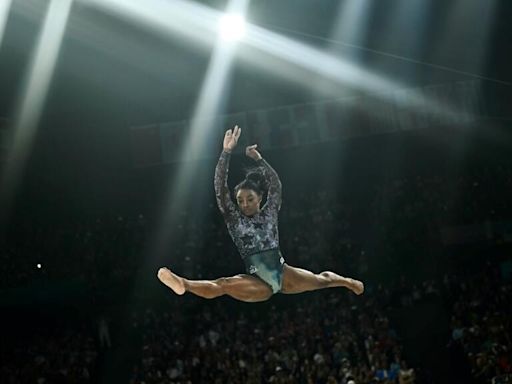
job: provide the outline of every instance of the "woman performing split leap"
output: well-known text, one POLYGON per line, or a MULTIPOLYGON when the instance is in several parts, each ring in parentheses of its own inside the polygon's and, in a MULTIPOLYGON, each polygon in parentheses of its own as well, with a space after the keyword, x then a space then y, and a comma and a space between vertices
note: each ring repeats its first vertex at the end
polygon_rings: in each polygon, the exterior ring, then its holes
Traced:
POLYGON ((166 268, 159 268, 158 278, 178 295, 188 292, 209 299, 225 295, 247 302, 258 302, 267 300, 275 293, 293 294, 333 287, 346 287, 358 295, 363 293, 364 287, 362 282, 327 271, 316 274, 304 269, 293 267, 285 263, 279 249, 278 226, 278 214, 281 204, 281 183, 276 172, 262 157, 256 149, 257 145, 247 146, 246 155, 256 161, 261 172, 250 172, 243 181, 235 187, 236 205, 232 202, 227 182, 229 162, 231 153, 236 146, 242 130, 236 125, 233 130, 228 130, 225 134, 222 153, 216 166, 214 183, 217 203, 226 223, 229 233, 237 247, 245 264, 247 273, 229 277, 224 277, 214 280, 190 280, 179 276, 166 268), (265 191, 267 195, 267 200, 264 206, 259 208, 265 191))

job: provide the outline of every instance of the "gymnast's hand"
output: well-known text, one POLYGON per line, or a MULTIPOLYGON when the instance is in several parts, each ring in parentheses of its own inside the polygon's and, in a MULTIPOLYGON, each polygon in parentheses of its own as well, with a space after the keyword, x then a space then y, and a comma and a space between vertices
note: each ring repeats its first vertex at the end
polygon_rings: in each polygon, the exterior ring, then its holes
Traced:
POLYGON ((260 153, 256 150, 257 146, 257 144, 253 144, 255 145, 247 146, 246 148, 246 152, 245 150, 246 155, 256 161, 260 160, 262 157, 260 153))
POLYGON ((225 152, 231 153, 232 151, 236 146, 241 133, 241 127, 240 129, 236 124, 233 130, 229 129, 226 132, 224 138, 223 144, 223 148, 225 152))

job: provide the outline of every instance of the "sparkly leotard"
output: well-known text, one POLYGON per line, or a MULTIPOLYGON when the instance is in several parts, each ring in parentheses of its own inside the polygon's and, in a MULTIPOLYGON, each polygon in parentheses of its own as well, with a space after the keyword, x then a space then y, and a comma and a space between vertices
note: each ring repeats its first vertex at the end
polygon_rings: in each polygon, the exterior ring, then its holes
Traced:
POLYGON ((266 203, 258 213, 250 217, 243 214, 231 198, 227 182, 230 156, 228 152, 222 152, 216 167, 214 183, 217 203, 226 223, 228 231, 245 263, 247 272, 260 278, 271 287, 273 293, 279 292, 281 289, 284 260, 279 250, 278 215, 281 205, 281 197, 282 185, 276 172, 263 158, 256 163, 261 167, 269 185, 266 203))
POLYGON ((236 204, 232 201, 227 183, 230 154, 223 151, 216 166, 214 183, 215 187, 216 199, 220 210, 223 215, 230 235, 238 249, 241 256, 244 258, 251 254, 257 253, 266 250, 279 248, 278 219, 278 215, 281 205, 281 183, 275 170, 263 159, 260 160, 256 163, 261 167, 268 182, 269 186, 266 203, 258 213, 251 217, 246 216, 241 212, 236 204))

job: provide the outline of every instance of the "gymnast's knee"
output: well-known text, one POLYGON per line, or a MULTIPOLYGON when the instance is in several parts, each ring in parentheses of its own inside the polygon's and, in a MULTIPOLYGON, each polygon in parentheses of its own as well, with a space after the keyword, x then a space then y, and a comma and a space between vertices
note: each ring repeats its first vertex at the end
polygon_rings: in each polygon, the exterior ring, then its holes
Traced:
POLYGON ((221 289, 223 293, 226 293, 226 290, 230 282, 228 277, 222 277, 215 280, 214 281, 217 286, 221 289))

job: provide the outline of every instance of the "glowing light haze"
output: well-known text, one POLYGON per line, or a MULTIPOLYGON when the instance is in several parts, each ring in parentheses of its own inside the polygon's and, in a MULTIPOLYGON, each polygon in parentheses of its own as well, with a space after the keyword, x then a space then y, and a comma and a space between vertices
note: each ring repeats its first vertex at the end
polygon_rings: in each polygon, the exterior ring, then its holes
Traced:
POLYGON ((245 34, 245 21, 242 15, 238 14, 227 14, 222 16, 219 23, 219 31, 222 38, 228 41, 237 41, 241 39, 245 34))
POLYGON ((2 0, 0 3, 0 47, 2 46, 3 36, 7 22, 7 21, 12 0, 2 0))
POLYGON ((1 181, 0 205, 8 206, 12 196, 18 184, 27 159, 31 151, 33 141, 51 82, 73 0, 53 0, 49 5, 35 51, 32 57, 27 71, 25 75, 25 80, 15 112, 13 144, 11 150, 10 159, 5 168, 1 181))

